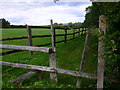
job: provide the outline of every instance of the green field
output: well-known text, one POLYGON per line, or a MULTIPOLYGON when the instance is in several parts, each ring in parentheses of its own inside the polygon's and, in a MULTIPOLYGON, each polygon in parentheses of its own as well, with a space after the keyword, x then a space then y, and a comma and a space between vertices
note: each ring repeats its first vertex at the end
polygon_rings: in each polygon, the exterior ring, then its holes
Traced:
MULTIPOLYGON (((72 70, 76 70, 79 68, 82 52, 84 45, 85 35, 82 36, 76 39, 69 41, 66 43, 62 42, 62 43, 57 44, 56 49, 56 53, 57 67, 60 68, 72 70)), ((19 87, 24 88, 75 88, 77 77, 75 77, 67 75, 62 74, 58 74, 58 81, 59 81, 58 85, 54 85, 54 84, 50 82, 49 76, 49 72, 43 72, 44 78, 41 82, 37 78, 37 76, 33 76, 23 81, 23 85, 19 87)), ((36 52, 35 51, 33 56, 28 55, 28 51, 21 51, 23 52, 19 52, 3 56, 2 55, 2 60, 8 62, 18 63, 25 64, 37 65, 44 66, 49 66, 49 58, 48 54, 44 53, 36 52)), ((97 39, 96 34, 92 34, 91 36, 90 43, 90 47, 88 51, 89 52, 86 63, 85 67, 84 72, 91 73, 96 73, 97 63, 97 39)), ((3 70, 2 74, 3 82, 2 87, 5 88, 15 88, 20 86, 15 85, 10 83, 10 79, 11 80, 21 75, 26 73, 31 70, 19 68, 11 67, 7 66, 3 66, 2 69, 3 70)), ((17 29, 3 29, 2 32, 2 38, 9 38, 16 37, 27 36, 27 33, 26 29, 19 29, 15 28, 17 29)), ((91 88, 96 87, 96 80, 87 79, 83 78, 82 83, 82 88, 91 88)), ((36 45, 45 44, 51 42, 51 38, 46 37, 44 38, 35 38, 33 39, 33 43, 34 47, 36 45)), ((27 45, 28 42, 27 39, 22 39, 24 40, 17 40, 5 41, 1 42, 4 44, 17 45, 27 45)), ((33 36, 34 35, 47 35, 51 34, 51 31, 46 29, 32 29, 33 36)), ((64 30, 57 30, 56 33, 59 34, 64 34, 64 30)), ((57 41, 64 40, 64 38, 62 35, 61 37, 57 37, 57 41)), ((71 36, 68 36, 68 39, 72 38, 72 34, 71 36)), ((72 33, 72 30, 69 30, 68 33, 72 33)), ((78 35, 79 34, 74 35, 77 37, 78 35)), ((50 45, 46 47, 51 47, 50 45)), ((3 50, 3 52, 5 51, 7 50, 3 50)))

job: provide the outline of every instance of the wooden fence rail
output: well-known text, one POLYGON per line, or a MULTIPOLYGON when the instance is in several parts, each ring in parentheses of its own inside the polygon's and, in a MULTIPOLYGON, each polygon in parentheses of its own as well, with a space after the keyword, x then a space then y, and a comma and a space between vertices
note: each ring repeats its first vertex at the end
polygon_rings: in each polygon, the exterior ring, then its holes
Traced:
POLYGON ((5 49, 9 49, 22 50, 27 50, 32 51, 43 52, 47 53, 52 52, 54 52, 53 48, 45 47, 41 47, 29 46, 25 46, 11 45, 0 45, 0 48, 5 49))
MULTIPOLYGON (((65 74, 78 77, 87 78, 93 79, 97 79, 97 74, 84 73, 84 72, 79 71, 69 70, 57 68, 42 66, 33 65, 23 64, 13 63, 0 61, 0 65, 8 66, 15 67, 23 68, 36 70, 43 71, 53 72, 58 73, 65 74)), ((105 76, 104 80, 116 83, 120 83, 120 81, 116 78, 113 76, 114 77, 109 76, 105 76)))
MULTIPOLYGON (((24 39, 28 39, 28 37, 26 36, 22 37, 20 37, 10 38, 0 39, 0 41, 4 41, 15 40, 24 39)), ((82 31, 73 33, 65 34, 55 34, 55 36, 60 36, 71 35, 76 34, 82 32, 82 31)), ((37 36, 32 36, 32 38, 36 38, 45 37, 51 37, 51 35, 35 35, 37 36)))
POLYGON ((57 73, 66 74, 79 77, 83 77, 87 78, 96 79, 97 78, 96 74, 83 73, 83 72, 76 71, 63 69, 52 67, 41 66, 33 65, 23 64, 13 63, 0 61, 0 65, 10 66, 14 67, 18 67, 23 68, 36 70, 45 71, 51 72, 55 73, 53 72, 57 73))

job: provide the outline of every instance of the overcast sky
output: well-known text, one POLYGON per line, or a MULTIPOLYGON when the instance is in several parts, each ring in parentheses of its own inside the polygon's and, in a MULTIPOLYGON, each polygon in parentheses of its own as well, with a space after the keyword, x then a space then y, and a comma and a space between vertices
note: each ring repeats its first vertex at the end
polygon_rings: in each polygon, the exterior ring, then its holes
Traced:
POLYGON ((20 25, 26 25, 24 24, 33 25, 49 25, 50 23, 50 19, 53 19, 53 22, 61 23, 78 22, 83 22, 85 18, 85 8, 91 5, 91 4, 90 0, 60 0, 59 2, 55 3, 54 4, 53 0, 10 0, 12 1, 4 0, 0 0, 0 18, 4 18, 8 20, 11 24, 20 25))

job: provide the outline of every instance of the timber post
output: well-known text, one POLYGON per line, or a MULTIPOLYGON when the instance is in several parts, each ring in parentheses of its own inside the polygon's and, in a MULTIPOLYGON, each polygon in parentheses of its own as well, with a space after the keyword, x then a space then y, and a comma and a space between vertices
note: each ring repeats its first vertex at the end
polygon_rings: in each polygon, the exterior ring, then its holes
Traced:
MULTIPOLYGON (((50 67, 56 68, 56 55, 55 42, 55 37, 54 39, 55 35, 55 29, 53 27, 53 20, 50 21, 51 25, 51 29, 52 43, 52 47, 54 50, 54 52, 50 53, 52 52, 49 53, 50 63, 50 67)), ((50 72, 50 78, 52 81, 53 82, 57 84, 57 76, 56 72, 52 72, 51 74, 50 72)))
POLYGON ((78 33, 79 31, 78 35, 80 38, 80 27, 79 29, 78 33))
POLYGON ((104 50, 105 44, 105 37, 107 25, 106 22, 106 17, 103 15, 102 14, 99 18, 99 35, 98 48, 98 62, 97 75, 97 88, 102 88, 103 90, 104 76, 104 65, 105 57, 104 59, 105 53, 105 48, 104 50))
MULTIPOLYGON (((31 27, 27 25, 27 29, 28 37, 28 46, 32 46, 32 32, 31 27)), ((28 54, 33 55, 33 52, 31 51, 28 52, 30 53, 28 54)))
POLYGON ((73 40, 75 37, 75 29, 73 29, 73 40))
POLYGON ((67 29, 65 29, 65 38, 64 36, 65 40, 64 42, 66 43, 67 41, 67 29))
MULTIPOLYGON (((88 51, 89 45, 90 35, 91 29, 89 28, 87 35, 86 33, 86 38, 83 51, 82 56, 82 58, 80 64, 79 71, 83 71, 84 69, 85 64, 88 51)), ((81 84, 81 79, 80 76, 77 80, 76 87, 79 88, 80 88, 81 84)))

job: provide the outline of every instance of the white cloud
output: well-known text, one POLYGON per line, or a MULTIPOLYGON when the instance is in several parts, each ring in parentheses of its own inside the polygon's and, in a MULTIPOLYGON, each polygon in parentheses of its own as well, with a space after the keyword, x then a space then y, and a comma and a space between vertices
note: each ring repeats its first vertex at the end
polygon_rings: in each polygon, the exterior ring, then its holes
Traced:
MULTIPOLYGON (((53 19, 54 22, 62 23, 75 22, 83 22, 84 20, 85 12, 85 8, 89 6, 90 5, 91 5, 90 3, 77 5, 76 6, 72 6, 72 7, 66 3, 67 4, 60 5, 56 5, 56 4, 52 6, 51 5, 49 6, 50 5, 46 6, 42 6, 45 4, 41 3, 33 3, 32 4, 33 0, 26 0, 27 4, 23 3, 13 2, 15 3, 0 3, 0 9, 1 7, 0 11, 1 15, 0 13, 0 18, 5 18, 11 21, 12 24, 21 24, 38 25, 48 25, 50 23, 50 19, 53 19), (17 22, 14 22, 15 21, 17 22)), ((24 1, 22 0, 17 0, 18 1, 24 1)), ((15 0, 13 0, 13 1, 17 1, 15 0)))

